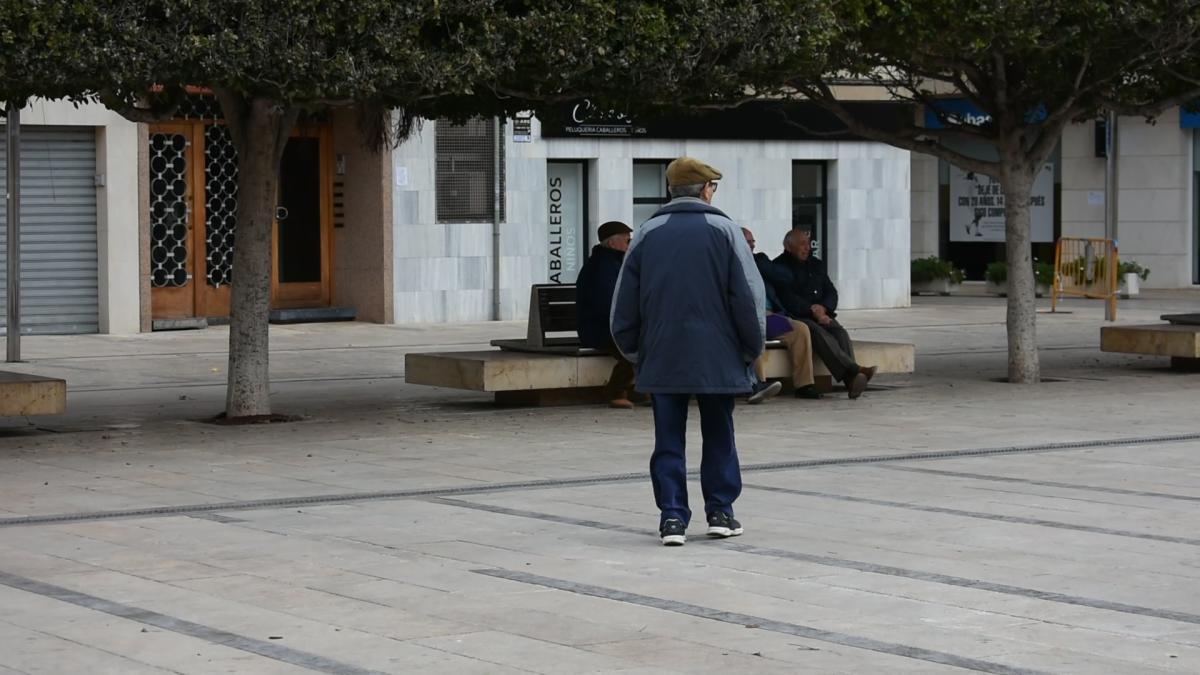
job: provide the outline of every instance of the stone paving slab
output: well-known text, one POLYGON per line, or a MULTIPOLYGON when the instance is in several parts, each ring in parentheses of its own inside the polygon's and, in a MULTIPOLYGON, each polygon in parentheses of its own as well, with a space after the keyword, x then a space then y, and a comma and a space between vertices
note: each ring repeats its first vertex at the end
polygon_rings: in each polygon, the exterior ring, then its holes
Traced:
MULTIPOLYGON (((612 411, 603 408, 497 409, 483 397, 403 384, 403 355, 411 350, 482 349, 490 339, 524 331, 520 323, 403 327, 350 324, 272 327, 275 405, 305 418, 293 424, 232 428, 202 423, 223 401, 224 329, 135 336, 32 337, 22 342, 32 361, 19 368, 69 380, 69 413, 51 420, 0 420, 0 642, 0 673, 611 672, 1200 672, 1200 522, 1193 515, 1200 497, 1194 394, 1200 376, 1168 373, 1164 361, 1098 352, 1101 306, 1069 301, 1070 314, 1038 315, 1045 373, 1064 380, 1025 388, 990 381, 1004 371, 1003 303, 985 297, 919 299, 914 308, 844 313, 856 337, 917 343, 917 373, 885 377, 860 400, 776 401, 735 412, 746 488, 736 507, 747 534, 725 542, 706 541, 698 517, 683 550, 660 547, 646 470, 652 432, 650 410, 612 411), (913 453, 1018 447, 1028 452, 912 460, 913 453), (74 519, 20 524, 11 518, 58 514, 74 519), (1048 445, 1082 441, 1095 444, 1069 450, 1048 445)), ((1145 322, 1195 304, 1197 294, 1164 294, 1122 305, 1122 322, 1145 322)))

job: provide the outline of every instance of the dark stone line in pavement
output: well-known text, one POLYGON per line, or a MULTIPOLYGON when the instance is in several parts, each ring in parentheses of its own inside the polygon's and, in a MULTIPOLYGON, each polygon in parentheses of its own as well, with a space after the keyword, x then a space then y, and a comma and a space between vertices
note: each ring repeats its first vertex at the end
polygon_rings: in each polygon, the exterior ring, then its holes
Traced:
MULTIPOLYGON (((0 528, 128 518, 175 516, 225 511, 284 508, 295 506, 489 493, 527 489, 541 489, 617 483, 645 480, 646 475, 643 471, 565 479, 546 479, 441 488, 420 488, 405 490, 331 494, 198 504, 0 518, 0 528)), ((742 472, 762 472, 847 465, 962 458, 968 457, 1035 453, 1132 445, 1142 445, 1200 440, 1200 434, 1177 434, 1172 435, 1049 443, 1021 446, 982 448, 853 457, 843 457, 754 464, 742 466, 742 472)), ((687 472, 690 477, 699 475, 699 469, 687 472)))
POLYGON ((744 488, 778 493, 827 499, 939 514, 1050 528, 1083 532, 1193 546, 1200 546, 1200 539, 1153 534, 1040 519, 979 512, 862 497, 762 485, 745 484, 744 488))
POLYGON ((824 630, 807 626, 655 597, 621 591, 609 588, 502 569, 476 569, 475 573, 507 580, 666 611, 814 640, 976 671, 1006 675, 1035 675, 1043 672, 913 646, 887 642, 850 634, 824 630))
POLYGON ((20 576, 0 571, 0 585, 64 602, 95 611, 130 620, 211 643, 247 652, 314 671, 338 675, 385 675, 380 671, 370 670, 311 653, 225 631, 142 608, 113 601, 20 576))
MULTIPOLYGON (((699 539, 698 542, 708 542, 736 552, 797 561, 874 574, 906 578, 930 583, 954 586, 1089 608, 1150 617, 1185 623, 1200 624, 1200 615, 1165 609, 1154 608, 991 582, 919 570, 909 569, 829 556, 816 555, 747 544, 740 541, 699 539)), ((445 505, 569 525, 621 532, 649 537, 656 534, 648 528, 637 528, 532 511, 523 510, 455 499, 435 498, 427 501, 445 505)))
POLYGON ((895 471, 901 471, 996 482, 1014 483, 1068 489, 1099 492, 1111 494, 1200 502, 1200 496, 1135 490, 1102 486, 1089 485, 984 474, 914 467, 896 466, 885 466, 879 468, 895 471))

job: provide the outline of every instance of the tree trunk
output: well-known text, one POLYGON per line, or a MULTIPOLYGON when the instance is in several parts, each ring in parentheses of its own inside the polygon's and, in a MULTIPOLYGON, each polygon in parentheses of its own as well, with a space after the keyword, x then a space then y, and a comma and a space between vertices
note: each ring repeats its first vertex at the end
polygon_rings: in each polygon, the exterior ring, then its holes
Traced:
POLYGON ((1007 303, 1008 381, 1014 383, 1037 383, 1040 378, 1039 360, 1036 335, 1036 287, 1031 254, 1031 220, 1030 201, 1034 173, 1025 166, 1026 162, 1005 156, 1002 160, 1001 184, 1005 195, 1007 279, 1008 284, 1007 303))
POLYGON ((238 160, 238 193, 232 280, 226 419, 271 415, 269 373, 269 311, 272 263, 272 230, 277 202, 277 184, 282 153, 297 117, 296 109, 266 99, 243 97, 221 89, 215 89, 231 133, 238 160))

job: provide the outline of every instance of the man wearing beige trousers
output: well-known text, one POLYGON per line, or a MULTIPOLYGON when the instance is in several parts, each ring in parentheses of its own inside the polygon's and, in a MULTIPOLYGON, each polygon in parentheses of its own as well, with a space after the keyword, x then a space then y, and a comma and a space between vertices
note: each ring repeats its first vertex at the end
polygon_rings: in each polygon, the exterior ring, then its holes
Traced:
MULTIPOLYGON (((771 276, 781 272, 775 268, 766 254, 755 252, 754 257, 764 282, 767 303, 766 332, 767 340, 776 339, 785 344, 791 362, 793 383, 796 398, 819 399, 823 396, 815 386, 812 359, 813 355, 810 329, 803 323, 776 312, 781 308, 774 296, 771 276)), ((767 350, 754 361, 755 372, 760 382, 765 382, 765 361, 767 357, 767 350)), ((756 242, 753 234, 748 228, 742 228, 743 234, 752 252, 755 251, 756 242)))

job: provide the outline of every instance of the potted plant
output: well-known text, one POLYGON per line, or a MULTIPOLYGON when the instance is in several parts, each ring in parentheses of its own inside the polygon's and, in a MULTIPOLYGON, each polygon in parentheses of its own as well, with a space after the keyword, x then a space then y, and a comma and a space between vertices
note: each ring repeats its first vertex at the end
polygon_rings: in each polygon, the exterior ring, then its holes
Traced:
POLYGON ((1007 295, 1007 264, 1003 261, 996 261, 988 264, 985 270, 984 276, 987 286, 987 291, 991 294, 997 295, 1002 297, 1007 295))
POLYGON ((934 293, 945 296, 953 292, 959 288, 965 276, 963 271, 955 268, 951 262, 941 259, 936 256, 931 256, 924 258, 911 260, 911 291, 914 296, 923 293, 934 293))
POLYGON ((1035 260, 1034 263, 1035 287, 1035 293, 1036 297, 1041 297, 1049 293, 1054 280, 1055 270, 1052 264, 1035 260))
MULTIPOLYGON (((990 262, 984 273, 988 292, 1000 296, 1006 296, 1008 291, 1007 286, 1007 264, 1003 261, 990 262)), ((1036 297, 1041 297, 1049 292, 1050 287, 1054 279, 1054 265, 1034 260, 1035 292, 1036 297)))
POLYGON ((1151 270, 1142 266, 1135 261, 1119 261, 1118 270, 1120 281, 1120 287, 1119 292, 1121 297, 1127 299, 1140 293, 1140 282, 1147 280, 1151 270))

